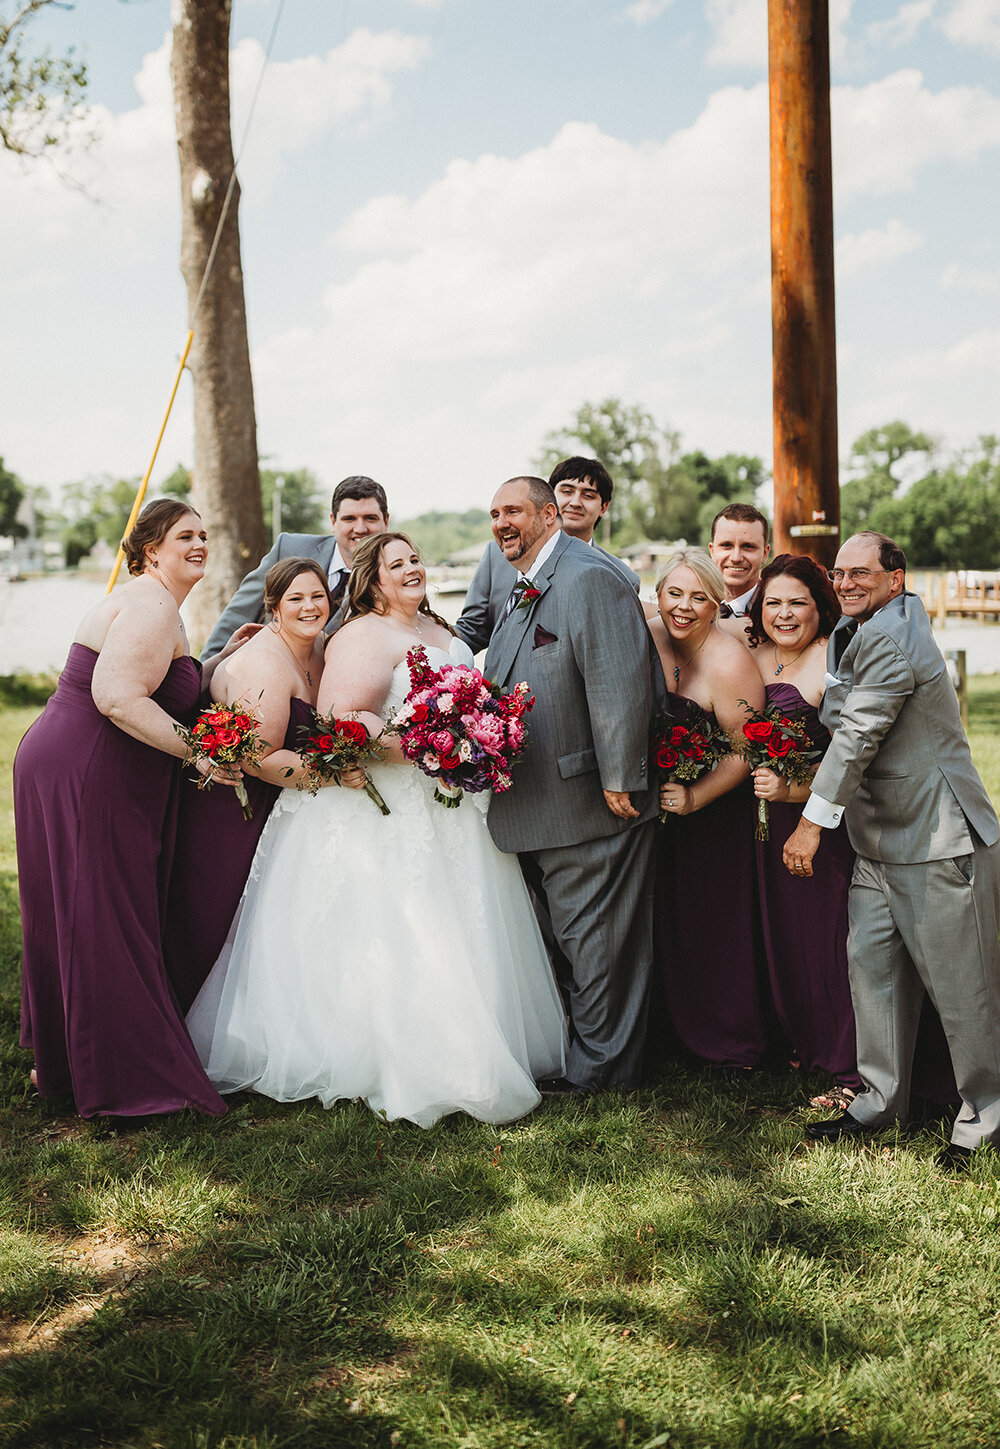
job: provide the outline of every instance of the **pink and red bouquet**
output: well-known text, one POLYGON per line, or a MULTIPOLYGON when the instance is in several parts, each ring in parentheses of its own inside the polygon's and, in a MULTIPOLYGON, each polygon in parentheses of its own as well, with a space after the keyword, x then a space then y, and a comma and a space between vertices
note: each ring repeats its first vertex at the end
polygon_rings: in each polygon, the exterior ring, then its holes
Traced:
POLYGON ((535 702, 523 682, 506 695, 474 667, 449 663, 436 670, 430 667, 425 650, 419 645, 406 654, 412 688, 390 725, 399 736, 403 755, 437 783, 434 799, 453 809, 460 803, 464 791, 472 794, 490 790, 500 793, 512 787, 511 766, 524 749, 527 734, 524 718, 535 702))
POLYGON ((384 759, 385 752, 379 743, 380 736, 373 739, 362 721, 350 718, 344 719, 314 714, 314 727, 299 730, 298 752, 307 769, 301 787, 314 795, 323 783, 345 771, 355 768, 366 769, 365 792, 386 817, 391 813, 377 788, 367 776, 366 766, 369 761, 384 759))
MULTIPOLYGON (((822 752, 813 746, 804 722, 784 715, 777 706, 766 705, 760 710, 753 710, 745 700, 739 700, 749 717, 734 740, 734 751, 754 769, 765 767, 795 783, 809 783, 815 771, 814 763, 822 752)), ((769 840, 769 806, 766 800, 759 798, 755 839, 763 841, 769 840)))
MULTIPOLYGON (((689 704, 684 721, 662 714, 654 721, 652 747, 660 784, 677 783, 691 784, 715 768, 724 758, 733 753, 733 747, 728 735, 695 706, 689 704)), ((660 821, 665 824, 670 812, 660 811, 660 821)))
MULTIPOLYGON (((239 702, 233 706, 212 703, 201 711, 195 723, 190 728, 175 723, 175 729, 190 751, 192 759, 205 758, 217 765, 240 769, 244 764, 258 765, 268 744, 257 732, 259 721, 251 709, 244 708, 239 702)), ((252 809, 244 786, 241 781, 234 787, 245 819, 252 819, 252 809)), ((206 776, 199 776, 198 789, 210 788, 213 782, 206 776)))

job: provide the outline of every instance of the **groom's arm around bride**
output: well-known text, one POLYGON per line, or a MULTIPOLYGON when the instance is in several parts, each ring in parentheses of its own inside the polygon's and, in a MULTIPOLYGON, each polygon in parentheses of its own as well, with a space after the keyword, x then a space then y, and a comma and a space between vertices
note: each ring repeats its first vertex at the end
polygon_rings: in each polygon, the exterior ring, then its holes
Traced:
POLYGON ((657 804, 648 766, 652 679, 648 632, 637 597, 620 572, 587 546, 561 532, 555 496, 544 479, 515 478, 502 485, 491 507, 495 540, 528 587, 526 595, 496 626, 486 657, 485 673, 506 689, 524 679, 535 696, 526 754, 514 768, 514 788, 491 801, 488 827, 499 849, 519 854, 526 878, 545 901, 557 942, 570 963, 572 1040, 566 1076, 577 1087, 639 1084, 650 986, 653 832, 657 804))

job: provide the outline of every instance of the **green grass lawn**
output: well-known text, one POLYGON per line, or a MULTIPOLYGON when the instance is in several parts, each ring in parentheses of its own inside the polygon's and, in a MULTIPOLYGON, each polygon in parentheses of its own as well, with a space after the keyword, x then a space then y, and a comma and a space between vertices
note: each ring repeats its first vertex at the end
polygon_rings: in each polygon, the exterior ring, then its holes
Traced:
MULTIPOLYGON (((944 1132, 935 1122, 858 1147, 805 1147, 806 1082, 763 1072, 735 1083, 676 1068, 644 1093, 549 1103, 524 1122, 500 1129, 451 1118, 429 1131, 383 1122, 361 1107, 285 1107, 244 1095, 221 1121, 179 1118, 119 1137, 39 1103, 26 1086, 27 1057, 16 1045, 18 947, 7 765, 0 776, 0 890, 4 891, 0 964, 0 1444, 7 1446, 123 1445, 152 1449, 282 1449, 286 1446, 554 1446, 569 1449, 827 1445, 908 1449, 1000 1443, 1000 1172, 990 1156, 965 1181, 942 1178, 931 1164, 944 1132)), ((973 680, 972 745, 995 799, 1000 797, 1000 677, 973 680)), ((0 757, 5 762, 35 710, 13 706, 0 714, 0 757)))

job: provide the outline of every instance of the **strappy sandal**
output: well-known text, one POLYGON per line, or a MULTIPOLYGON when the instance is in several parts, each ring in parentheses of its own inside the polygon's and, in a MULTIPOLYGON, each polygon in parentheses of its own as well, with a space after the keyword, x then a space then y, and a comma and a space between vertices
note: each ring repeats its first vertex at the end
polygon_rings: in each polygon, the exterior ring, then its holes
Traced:
POLYGON ((841 1084, 837 1085, 826 1092, 810 1098, 810 1105, 814 1107, 843 1112, 847 1110, 856 1097, 855 1091, 841 1084))

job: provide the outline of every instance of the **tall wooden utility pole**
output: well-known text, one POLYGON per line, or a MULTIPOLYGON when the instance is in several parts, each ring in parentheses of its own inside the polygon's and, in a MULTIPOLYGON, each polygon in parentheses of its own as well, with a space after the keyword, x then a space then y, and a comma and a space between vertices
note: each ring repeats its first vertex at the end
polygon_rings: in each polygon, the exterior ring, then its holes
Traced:
POLYGON ((805 552, 827 567, 834 562, 839 537, 839 500, 833 239, 828 0, 768 0, 770 119, 775 551, 805 552))

